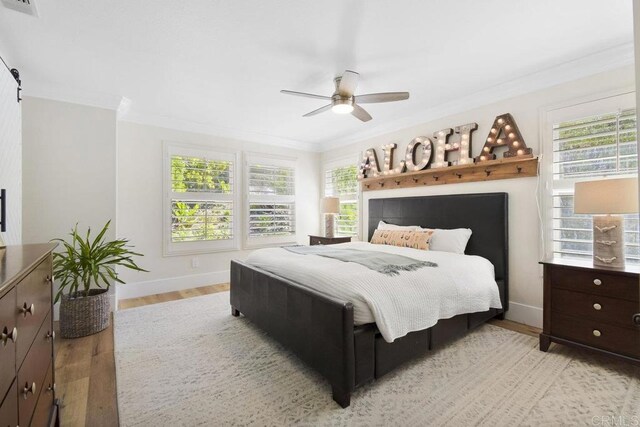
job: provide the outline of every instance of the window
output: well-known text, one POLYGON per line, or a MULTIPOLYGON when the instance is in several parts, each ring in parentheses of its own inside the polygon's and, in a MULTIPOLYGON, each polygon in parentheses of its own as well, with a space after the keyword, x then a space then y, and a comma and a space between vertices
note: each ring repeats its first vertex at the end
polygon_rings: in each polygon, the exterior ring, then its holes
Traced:
MULTIPOLYGON (((548 240, 548 256, 591 259, 592 255, 592 215, 577 215, 573 211, 573 187, 575 182, 592 180, 618 176, 637 176, 638 159, 637 126, 634 93, 612 97, 551 111, 548 115, 548 124, 551 128, 552 157, 551 162, 552 178, 550 179, 551 197, 549 213, 550 217, 548 230, 553 237, 548 240)), ((627 264, 640 264, 640 247, 638 215, 625 215, 625 252, 627 264)))
POLYGON ((358 195, 358 182, 357 180, 358 168, 355 161, 352 163, 335 165, 325 170, 324 183, 324 195, 336 197, 340 198, 340 211, 336 219, 337 235, 349 236, 353 236, 357 237, 359 233, 359 215, 358 210, 359 206, 358 195))
POLYGON ((176 144, 166 144, 165 149, 166 191, 165 204, 165 254, 173 254, 237 249, 237 238, 235 214, 237 205, 234 175, 236 162, 235 154, 205 150, 176 144))
POLYGON ((257 246, 290 243, 295 241, 296 224, 295 211, 295 160, 272 158, 266 156, 249 154, 246 162, 247 178, 247 233, 247 246, 257 246))

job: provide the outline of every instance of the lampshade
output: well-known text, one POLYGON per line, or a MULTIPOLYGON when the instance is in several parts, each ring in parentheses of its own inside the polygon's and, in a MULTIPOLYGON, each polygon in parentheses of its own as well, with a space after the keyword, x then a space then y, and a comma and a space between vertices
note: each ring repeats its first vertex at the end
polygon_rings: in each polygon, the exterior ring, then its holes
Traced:
POLYGON ((339 198, 335 197, 325 197, 321 199, 321 212, 324 213, 339 213, 339 198))
POLYGON ((610 179, 575 183, 574 202, 574 212, 578 214, 619 214, 634 213, 638 212, 638 183, 637 178, 624 178, 620 179, 610 179))

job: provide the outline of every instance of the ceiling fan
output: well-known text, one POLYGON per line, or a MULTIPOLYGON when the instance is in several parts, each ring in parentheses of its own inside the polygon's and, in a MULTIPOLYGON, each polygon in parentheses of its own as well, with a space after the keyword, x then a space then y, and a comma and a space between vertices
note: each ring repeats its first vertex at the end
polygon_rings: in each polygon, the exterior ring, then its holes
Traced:
POLYGON ((303 115, 303 117, 309 117, 330 110, 338 114, 351 114, 360 120, 366 122, 372 119, 372 116, 358 104, 371 103, 381 103, 405 100, 409 98, 409 92, 398 92, 376 93, 360 95, 354 95, 358 83, 359 75, 357 72, 346 70, 343 75, 335 78, 334 81, 336 89, 332 96, 326 96, 300 92, 285 90, 281 90, 281 93, 330 101, 331 103, 320 108, 303 115))

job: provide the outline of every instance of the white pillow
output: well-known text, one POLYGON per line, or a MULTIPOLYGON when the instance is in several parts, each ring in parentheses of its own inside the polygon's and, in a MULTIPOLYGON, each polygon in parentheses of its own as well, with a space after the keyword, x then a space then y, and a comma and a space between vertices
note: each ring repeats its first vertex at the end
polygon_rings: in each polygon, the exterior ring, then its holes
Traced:
POLYGON ((464 254, 468 242, 472 234, 472 229, 461 228, 459 229, 435 229, 433 234, 429 243, 429 250, 448 252, 459 254, 464 254))
POLYGON ((388 224, 383 221, 379 221, 379 223, 377 227, 378 230, 392 230, 415 231, 419 231, 423 229, 419 226, 401 226, 392 224, 388 224))

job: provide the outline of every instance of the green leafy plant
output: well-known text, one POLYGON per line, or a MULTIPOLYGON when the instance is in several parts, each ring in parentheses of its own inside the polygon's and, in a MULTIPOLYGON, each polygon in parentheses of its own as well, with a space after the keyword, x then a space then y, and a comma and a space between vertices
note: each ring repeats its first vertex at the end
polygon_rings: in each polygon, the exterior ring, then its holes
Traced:
POLYGON ((108 221, 95 239, 91 240, 91 229, 89 228, 84 238, 78 233, 77 225, 70 231, 71 243, 61 239, 52 239, 63 244, 63 251, 53 253, 53 265, 54 275, 59 284, 59 290, 54 301, 58 301, 67 288, 70 296, 88 296, 92 284, 102 289, 108 289, 113 282, 124 283, 118 276, 115 267, 124 267, 135 271, 148 272, 138 266, 133 259, 134 256, 143 256, 142 254, 131 251, 128 239, 121 239, 105 242, 105 236, 111 221, 108 221))

